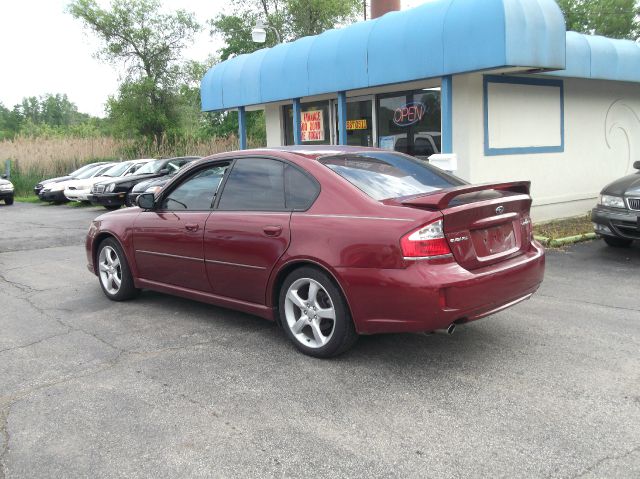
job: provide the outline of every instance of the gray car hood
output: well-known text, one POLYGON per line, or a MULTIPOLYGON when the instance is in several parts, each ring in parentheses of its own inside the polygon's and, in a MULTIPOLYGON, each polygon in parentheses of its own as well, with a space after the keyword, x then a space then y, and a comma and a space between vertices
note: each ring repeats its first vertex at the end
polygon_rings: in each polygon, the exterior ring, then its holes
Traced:
POLYGON ((636 195, 640 196, 640 172, 637 172, 620 178, 606 186, 602 191, 603 194, 618 196, 632 196, 636 195))

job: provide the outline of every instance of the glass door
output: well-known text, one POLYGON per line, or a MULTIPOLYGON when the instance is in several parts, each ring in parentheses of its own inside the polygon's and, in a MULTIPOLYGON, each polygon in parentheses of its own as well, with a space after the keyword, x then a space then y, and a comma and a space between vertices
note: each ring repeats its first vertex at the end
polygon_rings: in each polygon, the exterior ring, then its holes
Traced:
MULTIPOLYGON (((357 97, 347 99, 347 145, 369 147, 374 146, 374 129, 373 106, 373 97, 357 97)), ((332 100, 332 110, 334 114, 335 142, 337 145, 340 142, 339 135, 337 105, 337 100, 332 100)))

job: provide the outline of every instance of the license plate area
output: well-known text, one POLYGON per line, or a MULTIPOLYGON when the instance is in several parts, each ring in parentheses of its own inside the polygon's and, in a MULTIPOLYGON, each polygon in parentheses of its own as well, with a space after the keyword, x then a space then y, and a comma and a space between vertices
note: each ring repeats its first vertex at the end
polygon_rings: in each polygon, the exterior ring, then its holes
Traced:
POLYGON ((483 229, 475 230, 471 231, 471 237, 473 242, 477 257, 480 258, 490 257, 511 251, 518 248, 517 239, 512 222, 483 229))

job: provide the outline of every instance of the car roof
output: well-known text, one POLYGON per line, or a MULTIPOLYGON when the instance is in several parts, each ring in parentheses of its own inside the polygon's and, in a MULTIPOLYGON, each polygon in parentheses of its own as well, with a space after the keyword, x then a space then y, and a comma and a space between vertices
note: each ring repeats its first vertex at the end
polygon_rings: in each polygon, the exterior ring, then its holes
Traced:
POLYGON ((206 160, 215 159, 232 156, 243 156, 266 155, 277 153, 285 153, 294 154, 300 157, 314 160, 326 156, 332 156, 344 154, 360 154, 372 152, 390 152, 388 150, 367 147, 340 145, 293 145, 289 146, 283 146, 231 151, 212 155, 204 159, 206 160))

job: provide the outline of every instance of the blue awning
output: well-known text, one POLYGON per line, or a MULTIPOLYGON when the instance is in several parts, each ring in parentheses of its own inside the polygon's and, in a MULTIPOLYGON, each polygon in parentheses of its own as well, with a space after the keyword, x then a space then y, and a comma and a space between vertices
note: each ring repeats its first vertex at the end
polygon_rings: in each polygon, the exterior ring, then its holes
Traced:
POLYGON ((201 83, 202 110, 207 111, 227 109, 303 97, 475 71, 509 67, 523 67, 548 70, 561 70, 565 68, 565 51, 566 35, 563 15, 554 0, 437 0, 406 11, 389 13, 378 19, 362 22, 245 55, 241 55, 216 65, 208 71, 201 83))
POLYGON ((636 82, 640 82, 640 45, 632 41, 611 39, 606 37, 585 35, 574 32, 567 32, 566 41, 566 48, 567 56, 566 69, 549 73, 555 76, 596 79, 636 82))

